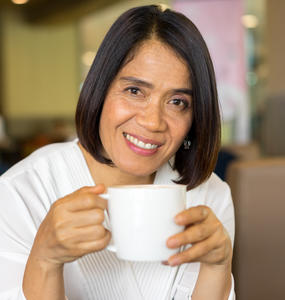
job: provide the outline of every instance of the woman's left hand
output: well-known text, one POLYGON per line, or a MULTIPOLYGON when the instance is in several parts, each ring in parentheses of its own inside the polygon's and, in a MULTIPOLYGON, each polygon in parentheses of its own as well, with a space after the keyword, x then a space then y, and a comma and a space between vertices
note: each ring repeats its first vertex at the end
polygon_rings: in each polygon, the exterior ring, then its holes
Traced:
POLYGON ((199 262, 208 265, 227 265, 231 264, 232 256, 232 246, 230 238, 224 227, 210 208, 206 206, 199 206, 195 207, 192 207, 179 213, 175 218, 175 222, 179 225, 185 226, 185 230, 171 237, 167 241, 167 246, 170 248, 178 248, 185 245, 192 244, 192 246, 184 251, 172 256, 168 260, 168 264, 172 266, 180 265, 180 264, 192 262, 199 262))

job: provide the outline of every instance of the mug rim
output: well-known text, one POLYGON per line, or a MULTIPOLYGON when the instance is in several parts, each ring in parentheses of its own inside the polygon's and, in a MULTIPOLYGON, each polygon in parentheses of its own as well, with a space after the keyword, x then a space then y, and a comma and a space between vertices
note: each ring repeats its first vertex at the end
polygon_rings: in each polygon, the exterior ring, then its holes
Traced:
POLYGON ((143 184, 139 185, 139 184, 137 185, 124 185, 112 186, 108 187, 108 190, 113 189, 138 189, 136 188, 153 189, 162 188, 169 189, 174 189, 178 188, 185 189, 185 191, 187 186, 182 184, 143 184))

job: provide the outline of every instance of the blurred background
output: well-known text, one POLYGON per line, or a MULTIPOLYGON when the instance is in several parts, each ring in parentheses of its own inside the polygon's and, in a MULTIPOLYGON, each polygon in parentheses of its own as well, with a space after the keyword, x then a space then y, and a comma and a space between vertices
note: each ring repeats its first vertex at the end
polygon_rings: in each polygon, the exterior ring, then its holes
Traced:
POLYGON ((222 146, 216 170, 219 176, 230 184, 236 209, 237 229, 234 263, 238 300, 285 299, 284 278, 285 267, 284 256, 285 246, 284 238, 281 234, 285 226, 284 216, 280 213, 285 211, 285 161, 285 61, 284 57, 285 49, 284 27, 285 0, 169 0, 160 2, 144 0, 139 1, 97 0, 0 0, 0 175, 12 165, 39 147, 49 143, 69 140, 75 138, 74 113, 80 90, 98 48, 109 27, 120 14, 133 6, 157 3, 184 13, 196 24, 201 31, 209 47, 215 67, 223 121, 222 132, 222 146))
MULTIPOLYGON (((69 139, 75 136, 73 119, 80 88, 100 44, 109 27, 122 12, 133 6, 156 3, 152 1, 78 0, 0 0, 0 139, 2 164, 6 166, 25 156, 38 147, 50 142, 69 139)), ((209 46, 215 65, 223 119, 223 145, 252 145, 251 151, 258 151, 264 155, 285 155, 285 143, 281 129, 284 125, 284 118, 278 119, 267 116, 271 100, 282 97, 284 90, 284 76, 285 62, 283 56, 285 49, 283 13, 285 13, 285 0, 169 0, 162 3, 187 15, 198 26, 209 46)))

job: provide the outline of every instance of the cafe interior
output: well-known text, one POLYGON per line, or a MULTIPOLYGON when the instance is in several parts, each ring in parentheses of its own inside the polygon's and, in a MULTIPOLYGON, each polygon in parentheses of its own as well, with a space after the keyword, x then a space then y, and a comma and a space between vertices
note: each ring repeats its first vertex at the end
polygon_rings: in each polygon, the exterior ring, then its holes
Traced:
POLYGON ((285 0, 169 0, 165 1, 133 0, 0 0, 0 174, 41 146, 51 143, 75 139, 74 114, 81 87, 103 38, 109 27, 120 14, 129 8, 141 5, 156 4, 182 12, 196 24, 208 44, 215 66, 222 119, 222 144, 215 172, 230 185, 235 208, 236 229, 233 264, 237 300, 285 300, 285 240, 284 236, 285 224, 285 73, 285 42, 284 31, 285 0))

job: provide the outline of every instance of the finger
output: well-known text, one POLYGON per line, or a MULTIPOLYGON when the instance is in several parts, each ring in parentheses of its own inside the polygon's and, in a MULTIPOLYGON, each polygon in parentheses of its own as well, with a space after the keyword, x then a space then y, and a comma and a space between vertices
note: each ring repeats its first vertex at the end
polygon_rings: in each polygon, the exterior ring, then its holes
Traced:
POLYGON ((76 213, 72 213, 72 222, 73 227, 83 227, 93 225, 98 225, 103 223, 104 221, 105 216, 104 215, 104 210, 103 210, 100 208, 96 208, 94 209, 78 211, 76 213))
POLYGON ((101 225, 97 225, 93 226, 89 226, 75 229, 73 235, 74 233, 73 242, 76 243, 81 243, 92 242, 94 241, 103 239, 107 234, 108 231, 101 225))
POLYGON ((111 235, 109 231, 107 230, 106 229, 106 234, 102 239, 90 241, 88 242, 83 242, 79 244, 80 249, 81 249, 86 252, 84 253, 89 253, 102 250, 102 249, 106 248, 109 243, 111 239, 111 235))
POLYGON ((174 266, 179 265, 184 263, 195 262, 200 261, 200 258, 204 256, 209 254, 210 252, 215 250, 218 247, 217 242, 215 237, 211 236, 211 237, 205 240, 194 245, 182 252, 174 255, 169 258, 168 261, 169 265, 174 266))
POLYGON ((182 232, 175 235, 171 237, 167 240, 167 246, 170 248, 177 248, 184 245, 196 243, 204 240, 211 236, 212 234, 218 230, 219 226, 219 222, 212 222, 210 223, 204 222, 193 225, 189 227, 182 232))
POLYGON ((188 209, 181 212, 182 213, 177 214, 175 218, 175 222, 179 225, 190 225, 199 222, 201 222, 207 218, 211 211, 209 207, 200 205, 202 206, 200 206, 192 207, 188 209))
POLYGON ((103 191, 102 185, 99 186, 89 187, 84 187, 78 190, 69 196, 67 196, 68 200, 66 202, 66 208, 71 211, 89 210, 95 208, 107 209, 107 200, 104 199, 99 197, 98 195, 102 193, 103 191))

